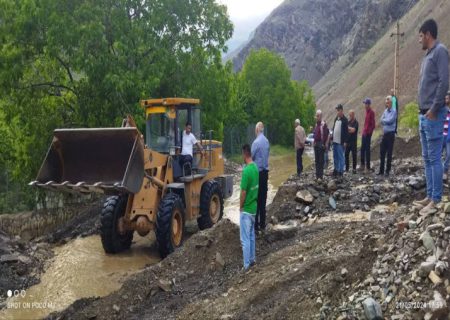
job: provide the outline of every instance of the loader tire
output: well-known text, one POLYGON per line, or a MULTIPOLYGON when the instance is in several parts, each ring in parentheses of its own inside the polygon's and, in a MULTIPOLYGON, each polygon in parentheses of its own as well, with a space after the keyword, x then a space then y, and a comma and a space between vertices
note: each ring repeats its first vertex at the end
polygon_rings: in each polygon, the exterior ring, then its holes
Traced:
POLYGON ((133 231, 129 231, 122 235, 118 232, 117 225, 120 218, 124 215, 126 206, 127 204, 128 196, 110 196, 104 204, 101 215, 101 222, 100 231, 102 244, 105 252, 112 254, 121 252, 130 248, 133 237, 133 231))
POLYGON ((218 182, 213 180, 209 180, 203 184, 201 191, 200 206, 200 216, 197 220, 198 226, 200 230, 211 228, 215 224, 222 218, 224 209, 224 202, 222 192, 220 186, 218 182))
POLYGON ((184 236, 184 230, 185 222, 183 202, 177 194, 173 193, 169 193, 164 196, 159 205, 156 224, 156 235, 158 250, 162 258, 164 258, 171 253, 182 244, 184 236))

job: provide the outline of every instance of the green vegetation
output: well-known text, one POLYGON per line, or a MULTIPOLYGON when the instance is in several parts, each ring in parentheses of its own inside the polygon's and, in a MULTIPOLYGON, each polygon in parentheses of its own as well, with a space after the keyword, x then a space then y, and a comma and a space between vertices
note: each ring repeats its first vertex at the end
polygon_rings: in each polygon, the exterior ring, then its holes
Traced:
POLYGON ((33 207, 35 195, 26 184, 35 177, 49 145, 55 128, 68 127, 104 127, 118 126, 125 115, 131 114, 143 130, 144 118, 139 103, 141 98, 174 96, 200 98, 203 110, 202 117, 203 130, 214 130, 215 138, 222 139, 228 127, 247 126, 261 120, 268 126, 271 143, 288 146, 292 144, 294 118, 300 118, 305 128, 313 124, 314 98, 307 83, 292 81, 290 72, 282 58, 266 50, 252 52, 240 73, 233 74, 231 64, 223 64, 221 54, 226 48, 225 44, 232 34, 232 26, 225 7, 212 0, 181 1, 161 0, 116 0, 112 6, 110 1, 100 0, 91 2, 67 0, 0 0, 0 213, 33 207))
POLYGON ((236 98, 235 107, 239 112, 233 116, 230 122, 240 125, 261 121, 269 126, 268 137, 272 144, 289 145, 293 144, 293 123, 296 118, 300 118, 304 128, 308 128, 313 125, 314 120, 315 104, 313 93, 306 81, 300 82, 291 80, 291 73, 283 58, 265 49, 257 50, 249 54, 241 72, 236 76, 235 91, 236 98))
POLYGON ((401 113, 400 118, 399 124, 401 129, 403 128, 415 130, 415 131, 418 130, 419 123, 418 116, 418 108, 419 110, 417 103, 413 102, 409 102, 411 103, 406 104, 404 108, 404 111, 401 113))

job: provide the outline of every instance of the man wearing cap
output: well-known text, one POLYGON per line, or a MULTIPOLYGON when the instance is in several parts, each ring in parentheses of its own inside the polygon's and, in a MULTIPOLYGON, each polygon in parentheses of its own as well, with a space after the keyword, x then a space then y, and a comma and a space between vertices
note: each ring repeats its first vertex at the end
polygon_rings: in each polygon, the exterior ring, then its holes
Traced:
POLYGON ((371 98, 365 98, 363 102, 366 110, 365 117, 364 125, 362 133, 361 157, 361 163, 360 170, 370 171, 370 166, 371 144, 371 139, 373 132, 375 128, 375 114, 371 107, 371 98))
POLYGON ((337 112, 337 115, 334 121, 333 130, 333 153, 334 167, 333 176, 343 176, 344 168, 345 164, 344 151, 347 141, 348 137, 348 121, 343 112, 343 107, 340 103, 336 108, 337 112))
POLYGON ((389 176, 391 168, 392 156, 393 148, 395 139, 396 121, 397 115, 395 110, 393 109, 392 104, 391 96, 387 96, 385 102, 385 110, 382 116, 380 121, 383 126, 383 135, 380 147, 380 167, 378 175, 384 175, 389 176), (387 158, 386 169, 385 166, 385 160, 387 154, 387 158))
POLYGON ((422 155, 424 159, 425 166, 426 186, 427 196, 422 200, 414 202, 416 206, 423 207, 420 211, 420 215, 427 216, 437 211, 437 204, 441 201, 443 185, 443 166, 441 161, 441 157, 443 142, 443 130, 446 113, 445 102, 445 96, 449 87, 449 56, 447 48, 437 40, 438 28, 437 24, 432 18, 423 23, 419 30, 419 41, 422 45, 422 49, 426 51, 422 61, 419 82, 418 94, 419 110, 419 129, 422 148, 422 155))
POLYGON ((304 128, 300 125, 300 120, 296 118, 295 123, 295 138, 294 136, 295 142, 296 155, 297 171, 297 175, 300 176, 303 170, 302 159, 302 157, 305 145, 306 140, 306 136, 304 128))

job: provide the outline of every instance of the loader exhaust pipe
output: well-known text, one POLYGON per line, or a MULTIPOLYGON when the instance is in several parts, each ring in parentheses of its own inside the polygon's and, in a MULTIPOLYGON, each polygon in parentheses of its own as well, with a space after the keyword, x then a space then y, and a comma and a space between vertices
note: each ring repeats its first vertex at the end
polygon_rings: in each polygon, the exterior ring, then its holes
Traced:
POLYGON ((144 174, 144 143, 137 128, 131 127, 122 127, 118 128, 82 129, 55 129, 52 143, 35 181, 29 183, 31 185, 51 190, 75 193, 104 193, 108 194, 129 193, 137 193, 142 185, 144 174))

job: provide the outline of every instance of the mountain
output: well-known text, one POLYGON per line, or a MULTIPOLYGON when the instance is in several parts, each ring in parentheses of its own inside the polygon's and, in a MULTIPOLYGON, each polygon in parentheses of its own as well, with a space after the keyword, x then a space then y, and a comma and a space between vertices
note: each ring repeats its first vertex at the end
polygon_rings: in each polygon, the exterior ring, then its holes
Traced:
MULTIPOLYGON (((394 39, 389 36, 395 30, 392 24, 385 34, 364 54, 345 69, 336 62, 319 81, 313 87, 317 100, 317 106, 325 111, 325 118, 331 120, 335 113, 334 107, 340 102, 349 108, 355 108, 357 117, 362 121, 364 112, 362 101, 365 96, 371 96, 378 120, 384 108, 384 99, 393 86, 394 72, 394 39)), ((401 106, 417 100, 417 92, 418 80, 421 62, 424 53, 418 41, 418 31, 421 25, 426 19, 433 18, 439 23, 438 39, 448 47, 450 46, 450 25, 447 20, 450 15, 450 0, 420 0, 400 21, 400 28, 405 34, 400 43, 400 49, 399 72, 400 76, 399 87, 399 99, 401 106)))
POLYGON ((258 26, 253 37, 234 58, 233 62, 236 70, 240 69, 250 51, 254 49, 265 48, 283 55, 292 72, 293 78, 297 80, 307 79, 312 86, 316 83, 329 71, 332 66, 337 65, 344 69, 356 60, 360 54, 365 52, 388 30, 392 23, 402 16, 417 0, 286 0, 267 17, 262 24, 258 26))

